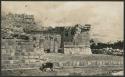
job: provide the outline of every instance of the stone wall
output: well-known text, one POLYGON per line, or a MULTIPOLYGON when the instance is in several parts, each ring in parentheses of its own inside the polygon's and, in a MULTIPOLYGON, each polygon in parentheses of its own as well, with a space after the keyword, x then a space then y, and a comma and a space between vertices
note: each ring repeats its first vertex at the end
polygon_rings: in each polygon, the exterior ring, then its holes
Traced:
POLYGON ((1 63, 2 69, 7 69, 22 68, 31 68, 35 67, 40 66, 40 65, 43 60, 43 58, 41 56, 43 53, 43 48, 40 49, 36 47, 34 47, 34 43, 33 42, 20 39, 2 39, 2 43, 1 54, 1 63), (41 58, 42 60, 40 60, 41 58))
POLYGON ((73 40, 74 45, 79 45, 90 46, 90 41, 89 43, 90 39, 90 36, 89 31, 85 31, 83 32, 77 33, 74 35, 74 39, 73 40))
POLYGON ((71 61, 66 61, 54 62, 54 68, 72 68, 77 67, 75 68, 80 67, 99 67, 108 66, 106 67, 110 66, 123 67, 123 61, 108 61, 104 60, 100 61, 97 60, 89 61, 77 60, 79 61, 73 60, 71 61))
POLYGON ((82 61, 70 61, 59 63, 59 66, 62 67, 68 67, 66 66, 73 67, 87 67, 90 66, 88 67, 95 66, 116 66, 114 65, 119 66, 123 66, 123 62, 119 61, 95 61, 97 60, 93 61, 84 61, 80 60, 82 61))
POLYGON ((2 62, 1 66, 2 64, 2 69, 8 69, 21 68, 19 69, 24 68, 33 68, 40 67, 43 62, 46 62, 47 59, 42 56, 46 54, 48 54, 44 51, 45 47, 45 46, 50 45, 54 47, 48 47, 55 50, 55 52, 52 50, 53 52, 52 53, 58 53, 58 50, 60 46, 60 41, 61 43, 60 38, 61 40, 60 36, 56 35, 53 35, 53 39, 57 38, 55 39, 57 40, 49 40, 52 41, 47 43, 44 41, 49 41, 45 39, 45 36, 39 35, 31 35, 29 40, 18 39, 14 38, 16 39, 2 39, 1 48, 1 55, 2 53, 1 58, 2 62), (36 39, 33 38, 35 37, 36 39))
POLYGON ((74 29, 73 32, 74 30, 73 34, 71 33, 67 35, 69 36, 64 36, 65 38, 68 37, 72 38, 72 40, 70 41, 66 40, 68 41, 64 41, 64 53, 69 54, 92 54, 90 47, 90 36, 89 32, 90 28, 90 25, 85 26, 87 25, 83 25, 77 24, 79 25, 75 25, 73 29, 74 29), (71 37, 70 37, 71 35, 73 36, 71 37))
MULTIPOLYGON (((1 48, 1 65, 2 69, 21 69, 26 68, 24 69, 31 68, 39 68, 43 62, 46 62, 47 58, 49 59, 53 59, 50 61, 56 61, 52 63, 54 63, 54 68, 69 67, 80 67, 95 66, 93 65, 97 66, 101 66, 105 65, 110 66, 110 65, 114 66, 117 65, 115 66, 119 65, 117 66, 123 66, 123 59, 118 59, 117 61, 117 57, 113 56, 110 58, 114 58, 114 59, 108 60, 89 60, 89 58, 84 60, 82 60, 83 59, 79 57, 77 58, 81 60, 75 60, 73 58, 77 59, 76 58, 75 55, 72 59, 74 60, 71 60, 70 61, 70 57, 68 54, 66 58, 66 54, 61 55, 57 54, 59 56, 52 55, 54 54, 49 54, 54 56, 52 57, 53 56, 47 57, 44 56, 48 55, 43 52, 44 48, 34 47, 34 42, 36 45, 36 42, 23 40, 21 39, 2 39, 1 48), (61 59, 57 57, 62 57, 61 59), (60 59, 59 60, 59 61, 56 60, 60 59), (55 56, 55 58, 53 57, 55 56), (63 59, 64 57, 64 61, 63 59), (115 59, 116 58, 116 61, 115 59)), ((71 49, 71 50, 75 50, 76 51, 71 51, 75 53, 76 53, 77 49, 76 50, 75 49, 71 49)), ((92 57, 90 58, 92 59, 92 57)))
POLYGON ((85 47, 65 47, 64 50, 64 54, 92 54, 91 49, 88 47, 89 48, 85 47))
POLYGON ((56 34, 44 34, 44 43, 43 41, 44 45, 44 49, 47 50, 45 49, 50 49, 50 52, 53 53, 58 53, 59 47, 60 49, 61 41, 61 36, 56 34))

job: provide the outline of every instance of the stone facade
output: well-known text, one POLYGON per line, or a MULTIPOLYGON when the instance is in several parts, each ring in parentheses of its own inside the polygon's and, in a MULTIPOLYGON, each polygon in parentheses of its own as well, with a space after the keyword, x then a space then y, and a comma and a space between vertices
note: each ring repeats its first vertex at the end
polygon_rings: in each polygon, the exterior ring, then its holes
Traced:
POLYGON ((5 17, 4 21, 2 18, 2 32, 6 34, 2 34, 1 52, 2 54, 1 59, 2 57, 2 69, 6 69, 21 68, 27 68, 40 67, 41 64, 47 60, 43 57, 43 56, 48 53, 55 53, 74 54, 91 54, 90 46, 89 41, 90 37, 89 36, 90 25, 80 25, 78 24, 73 27, 60 27, 48 29, 43 30, 39 31, 31 31, 36 29, 33 27, 37 25, 36 24, 33 16, 32 15, 28 15, 22 14, 21 15, 15 14, 9 14, 5 17), (25 31, 26 28, 26 30, 31 29, 30 31, 25 31), (7 31, 5 30, 8 29, 7 31), (6 36, 7 35, 9 36, 6 36))
POLYGON ((35 43, 37 48, 38 46, 39 50, 41 48, 45 49, 42 51, 45 53, 58 53, 59 50, 61 46, 60 47, 61 43, 61 36, 59 34, 51 33, 53 34, 49 33, 37 32, 33 33, 35 32, 30 32, 30 36, 31 34, 30 39, 32 39, 35 43))
POLYGON ((65 47, 64 49, 64 53, 67 54, 84 54, 85 55, 92 54, 91 51, 91 49, 89 48, 84 47, 86 48, 83 47, 65 47))
POLYGON ((69 35, 64 35, 65 39, 66 38, 72 37, 73 38, 69 40, 71 41, 67 40, 69 41, 64 41, 64 53, 69 54, 92 54, 90 47, 90 41, 89 43, 90 39, 90 35, 89 32, 90 28, 90 24, 89 26, 88 24, 83 26, 84 25, 78 25, 80 24, 74 26, 76 27, 73 29, 75 29, 73 35, 70 31, 70 33, 67 34, 69 35))

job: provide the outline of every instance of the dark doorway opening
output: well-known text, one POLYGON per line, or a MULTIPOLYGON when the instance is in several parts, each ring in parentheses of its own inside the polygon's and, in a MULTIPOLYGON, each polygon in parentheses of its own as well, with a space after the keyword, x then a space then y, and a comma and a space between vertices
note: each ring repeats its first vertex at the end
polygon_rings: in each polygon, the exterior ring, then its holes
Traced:
POLYGON ((50 49, 45 49, 44 52, 46 53, 50 53, 50 49))

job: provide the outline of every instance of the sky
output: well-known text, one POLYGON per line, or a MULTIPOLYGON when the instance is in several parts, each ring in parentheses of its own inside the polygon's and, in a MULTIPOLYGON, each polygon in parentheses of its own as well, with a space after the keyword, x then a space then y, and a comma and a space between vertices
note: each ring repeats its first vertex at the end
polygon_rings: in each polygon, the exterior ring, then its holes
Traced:
POLYGON ((58 1, 60 2, 54 1, 31 1, 33 2, 27 1, 2 1, 2 9, 1 7, 2 13, 7 13, 9 12, 22 14, 23 13, 29 14, 33 14, 35 18, 35 20, 41 24, 43 24, 40 26, 54 26, 52 27, 61 26, 68 26, 78 24, 91 24, 91 31, 90 29, 91 38, 93 38, 99 41, 103 42, 107 42, 111 41, 113 42, 119 40, 123 40, 123 27, 124 29, 123 22, 123 2, 117 1, 109 2, 111 1, 105 2, 101 1, 101 2, 92 1, 86 2, 88 1, 58 1))

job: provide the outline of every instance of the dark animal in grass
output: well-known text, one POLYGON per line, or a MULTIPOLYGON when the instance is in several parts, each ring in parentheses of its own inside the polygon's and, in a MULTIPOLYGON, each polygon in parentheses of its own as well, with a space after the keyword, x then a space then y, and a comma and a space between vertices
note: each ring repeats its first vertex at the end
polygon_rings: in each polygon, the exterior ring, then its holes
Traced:
POLYGON ((48 67, 52 72, 53 70, 53 63, 49 62, 42 64, 42 66, 40 68, 41 71, 46 71, 48 67))

